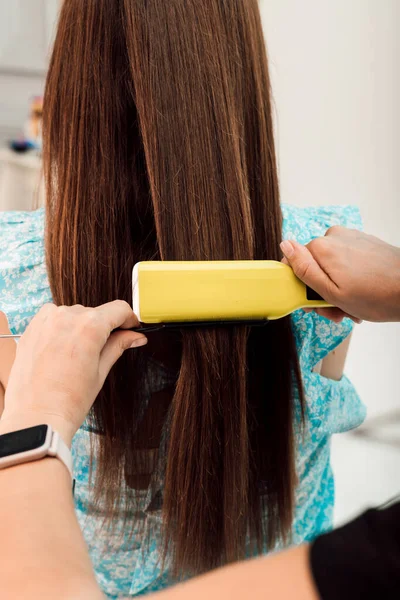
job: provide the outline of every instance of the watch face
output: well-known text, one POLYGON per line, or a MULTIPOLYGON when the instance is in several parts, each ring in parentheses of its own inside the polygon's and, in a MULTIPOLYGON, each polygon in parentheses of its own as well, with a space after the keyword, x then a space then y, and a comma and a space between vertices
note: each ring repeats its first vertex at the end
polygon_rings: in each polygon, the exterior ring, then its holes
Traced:
POLYGON ((37 426, 5 434, 0 436, 0 458, 40 448, 45 443, 48 427, 46 424, 37 426))

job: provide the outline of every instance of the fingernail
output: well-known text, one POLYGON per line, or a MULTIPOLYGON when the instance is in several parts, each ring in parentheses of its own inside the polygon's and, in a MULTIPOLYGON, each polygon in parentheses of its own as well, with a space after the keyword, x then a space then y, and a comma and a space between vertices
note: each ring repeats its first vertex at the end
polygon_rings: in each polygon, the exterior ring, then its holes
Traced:
POLYGON ((144 337, 142 337, 133 341, 133 342, 130 347, 131 348, 137 348, 146 345, 148 341, 148 339, 144 337))
POLYGON ((284 240, 280 245, 280 247, 285 256, 290 259, 293 255, 294 255, 295 251, 293 244, 289 241, 284 240))

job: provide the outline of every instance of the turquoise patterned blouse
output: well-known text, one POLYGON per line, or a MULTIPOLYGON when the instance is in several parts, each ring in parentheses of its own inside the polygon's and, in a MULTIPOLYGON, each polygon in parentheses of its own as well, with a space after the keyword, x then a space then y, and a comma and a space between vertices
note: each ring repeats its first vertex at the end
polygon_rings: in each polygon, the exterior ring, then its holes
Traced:
MULTIPOLYGON (((293 314, 292 318, 305 391, 307 424, 306 431, 297 435, 297 470, 299 482, 296 494, 296 506, 292 538, 294 545, 309 540, 331 527, 334 501, 334 481, 330 461, 330 442, 332 434, 346 431, 360 425, 365 417, 365 408, 350 381, 344 375, 339 382, 327 379, 312 371, 318 362, 343 341, 352 330, 352 322, 346 319, 340 324, 334 324, 314 314, 306 314, 300 310, 293 314)), ((173 583, 168 573, 168 562, 162 571, 160 563, 160 545, 161 517, 160 504, 146 492, 139 492, 142 510, 134 515, 134 535, 130 536, 131 527, 124 527, 122 519, 111 533, 103 527, 102 505, 95 512, 90 510, 92 501, 89 473, 90 448, 88 428, 82 427, 73 440, 74 474, 76 479, 75 498, 77 515, 86 539, 99 583, 107 597, 140 596, 163 588, 173 583), (149 541, 145 548, 141 546, 142 537, 138 535, 139 527, 149 541)), ((32 318, 44 303, 51 301, 44 257, 44 210, 40 209, 33 212, 0 212, 0 310, 6 314, 12 333, 22 333, 32 318)), ((348 206, 316 208, 300 208, 283 205, 283 237, 305 243, 322 234, 334 224, 360 229, 361 222, 358 210, 348 206)), ((166 376, 158 366, 153 372, 152 391, 163 384, 166 376)), ((133 492, 126 488, 122 492, 128 494, 133 492)), ((160 482, 160 493, 162 499, 162 482, 160 482)))

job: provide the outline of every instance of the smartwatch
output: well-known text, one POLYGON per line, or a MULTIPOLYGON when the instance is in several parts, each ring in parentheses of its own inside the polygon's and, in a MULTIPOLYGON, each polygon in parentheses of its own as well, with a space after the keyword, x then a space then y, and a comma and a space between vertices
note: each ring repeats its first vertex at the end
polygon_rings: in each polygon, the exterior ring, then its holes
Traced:
POLYGON ((72 456, 70 450, 61 437, 50 425, 44 424, 0 435, 0 469, 41 459, 48 456, 60 459, 64 464, 68 470, 72 479, 72 456))

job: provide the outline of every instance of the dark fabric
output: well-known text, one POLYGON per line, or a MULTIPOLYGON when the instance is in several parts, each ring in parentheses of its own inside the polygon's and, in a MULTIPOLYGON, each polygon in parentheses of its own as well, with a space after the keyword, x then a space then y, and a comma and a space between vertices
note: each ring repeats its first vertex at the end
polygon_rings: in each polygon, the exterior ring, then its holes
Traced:
POLYGON ((372 599, 377 600, 400 599, 400 501, 388 507, 368 511, 355 520, 344 526, 320 537, 312 544, 310 552, 311 569, 321 600, 345 600, 372 599))

